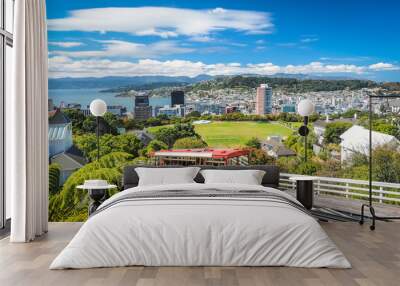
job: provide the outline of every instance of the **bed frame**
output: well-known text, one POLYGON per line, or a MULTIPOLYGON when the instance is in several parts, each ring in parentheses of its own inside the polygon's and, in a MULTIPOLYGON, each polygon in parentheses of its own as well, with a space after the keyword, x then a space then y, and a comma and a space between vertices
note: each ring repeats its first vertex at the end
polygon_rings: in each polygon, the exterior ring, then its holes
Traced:
MULTIPOLYGON (((252 166, 199 166, 202 170, 207 169, 230 170, 251 170, 255 169, 258 170, 262 170, 266 172, 262 180, 262 185, 266 187, 279 188, 279 178, 280 174, 279 167, 274 165, 254 165, 252 166)), ((161 168, 181 168, 184 166, 165 166, 143 165, 133 165, 129 166, 126 166, 123 173, 122 184, 124 190, 129 188, 136 187, 139 181, 139 178, 135 170, 136 167, 161 168)), ((204 179, 202 175, 198 173, 194 180, 198 183, 204 183, 204 179)))

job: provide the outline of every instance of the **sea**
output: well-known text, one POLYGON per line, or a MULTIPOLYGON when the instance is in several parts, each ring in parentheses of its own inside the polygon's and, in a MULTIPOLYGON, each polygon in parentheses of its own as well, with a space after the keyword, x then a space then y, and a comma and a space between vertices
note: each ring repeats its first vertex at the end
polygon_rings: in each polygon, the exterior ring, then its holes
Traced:
MULTIPOLYGON (((86 109, 92 100, 97 99, 101 99, 105 101, 108 106, 120 105, 127 108, 127 111, 133 111, 134 107, 134 98, 128 97, 116 97, 117 93, 105 92, 101 92, 100 93, 101 89, 49 89, 49 99, 52 99, 55 106, 59 106, 62 104, 66 105, 70 103, 74 103, 81 104, 82 109, 86 109)), ((150 97, 149 101, 151 106, 162 106, 170 104, 170 96, 164 97, 150 97)))

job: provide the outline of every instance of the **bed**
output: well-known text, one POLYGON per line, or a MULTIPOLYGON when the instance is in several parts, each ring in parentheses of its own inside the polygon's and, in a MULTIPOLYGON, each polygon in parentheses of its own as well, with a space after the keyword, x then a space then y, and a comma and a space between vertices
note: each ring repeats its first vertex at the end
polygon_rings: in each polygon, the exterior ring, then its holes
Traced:
MULTIPOLYGON (((204 183, 204 178, 199 172, 191 183, 148 185, 140 186, 136 166, 129 166, 124 169, 123 182, 124 190, 105 201, 91 217, 87 220, 73 239, 51 264, 50 269, 109 267, 141 265, 148 266, 272 266, 350 268, 350 264, 343 254, 330 239, 318 223, 299 202, 289 195, 277 189, 279 184, 279 169, 274 166, 255 166, 247 167, 235 166, 217 167, 226 170, 243 170, 256 169, 265 171, 260 185, 229 183, 204 183)), ((208 166, 199 168, 203 170, 217 168, 208 166)))

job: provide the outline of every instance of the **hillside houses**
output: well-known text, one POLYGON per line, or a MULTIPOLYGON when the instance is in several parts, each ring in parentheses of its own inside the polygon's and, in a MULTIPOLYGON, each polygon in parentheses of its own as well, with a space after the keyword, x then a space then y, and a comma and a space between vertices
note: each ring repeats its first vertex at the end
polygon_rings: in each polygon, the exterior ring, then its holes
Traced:
POLYGON ((73 145, 72 132, 72 122, 61 110, 57 109, 49 112, 48 142, 49 144, 49 159, 50 163, 56 163, 60 168, 60 185, 62 185, 69 176, 76 170, 86 164, 86 160, 80 150, 73 145))
MULTIPOLYGON (((358 125, 354 125, 340 136, 341 140, 340 146, 341 150, 341 162, 343 163, 351 159, 352 156, 357 153, 359 154, 363 154, 368 156, 369 152, 369 130, 363 127, 358 125)), ((385 134, 380 132, 372 131, 372 148, 374 149, 380 146, 387 145, 397 148, 400 146, 400 141, 395 137, 391 135, 385 134)))

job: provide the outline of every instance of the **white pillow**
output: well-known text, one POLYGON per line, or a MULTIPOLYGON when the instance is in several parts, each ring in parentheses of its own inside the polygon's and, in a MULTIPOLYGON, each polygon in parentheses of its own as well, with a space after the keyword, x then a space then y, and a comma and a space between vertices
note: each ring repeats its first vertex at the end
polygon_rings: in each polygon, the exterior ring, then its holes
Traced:
POLYGON ((173 184, 177 184, 194 183, 194 179, 201 168, 197 167, 173 168, 149 168, 139 167, 134 169, 138 175, 139 179, 138 186, 160 185, 173 184))
POLYGON ((238 184, 257 185, 261 185, 263 178, 265 174, 265 171, 257 170, 203 170, 199 173, 201 173, 205 180, 205 184, 216 183, 231 183, 238 184))

